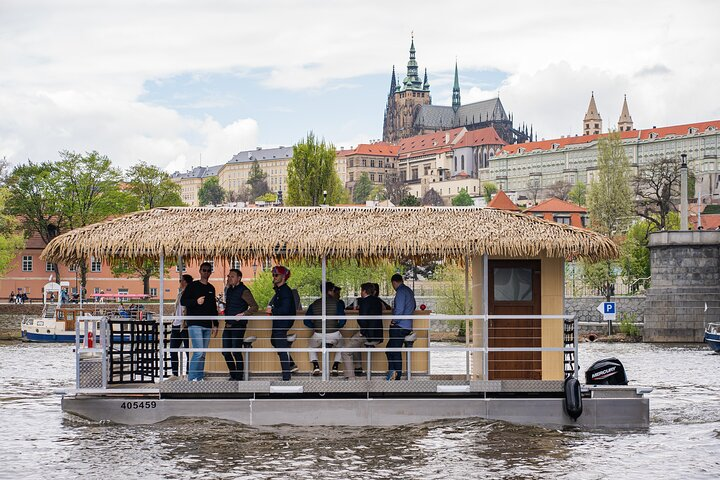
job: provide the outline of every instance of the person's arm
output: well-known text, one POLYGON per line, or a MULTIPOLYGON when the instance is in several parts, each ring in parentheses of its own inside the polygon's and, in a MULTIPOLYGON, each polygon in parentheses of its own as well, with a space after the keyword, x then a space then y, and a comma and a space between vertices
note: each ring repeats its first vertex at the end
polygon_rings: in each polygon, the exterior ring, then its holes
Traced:
MULTIPOLYGON (((336 315, 343 316, 345 316, 344 305, 343 301, 338 301, 336 311, 336 315)), ((339 329, 344 327, 347 321, 348 320, 344 318, 338 320, 338 327, 339 329)))
POLYGON ((181 298, 181 305, 185 307, 194 307, 198 306, 197 299, 197 295, 194 291, 193 285, 192 283, 186 287, 183 291, 181 298))
MULTIPOLYGON (((219 314, 217 308, 216 296, 216 292, 214 288, 210 284, 208 291, 210 297, 209 301, 206 297, 206 303, 210 303, 207 307, 208 315, 211 316, 218 316, 219 314)), ((216 319, 212 319, 212 336, 216 333, 219 326, 219 321, 216 319)))
MULTIPOLYGON (((306 318, 303 320, 303 324, 308 328, 312 330, 314 330, 314 320, 312 319, 306 318)), ((307 310, 305 314, 306 317, 313 315, 314 308, 315 302, 314 302, 309 305, 307 310)))
POLYGON ((248 288, 243 291, 242 297, 245 302, 248 303, 248 308, 242 315, 250 316, 255 314, 258 310, 258 306, 251 291, 248 288))

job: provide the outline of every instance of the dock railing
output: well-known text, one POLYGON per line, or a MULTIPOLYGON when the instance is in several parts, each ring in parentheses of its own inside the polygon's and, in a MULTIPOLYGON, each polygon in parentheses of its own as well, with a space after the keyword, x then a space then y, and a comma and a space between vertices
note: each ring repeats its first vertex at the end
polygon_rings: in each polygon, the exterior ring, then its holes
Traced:
MULTIPOLYGON (((353 356, 352 365, 365 379, 382 378, 387 370, 386 352, 400 352, 403 357, 402 364, 407 380, 427 378, 438 373, 432 369, 433 358, 443 358, 442 375, 458 380, 527 379, 543 380, 543 366, 550 352, 559 356, 551 359, 557 372, 557 362, 562 362, 562 376, 577 375, 578 325, 574 315, 434 315, 424 315, 360 317, 364 320, 379 319, 383 321, 383 340, 379 345, 354 347, 335 345, 327 336, 325 327, 317 349, 306 345, 312 330, 299 323, 287 332, 298 339, 288 348, 275 348, 270 344, 272 320, 323 320, 323 316, 300 316, 272 317, 265 315, 242 317, 247 323, 245 338, 252 336, 257 338, 250 348, 222 348, 221 327, 208 348, 170 348, 169 339, 172 323, 177 317, 165 316, 162 325, 156 320, 133 320, 91 316, 80 317, 76 331, 76 388, 107 388, 109 384, 161 382, 171 376, 170 353, 178 353, 180 374, 187 373, 185 356, 197 352, 206 353, 205 373, 227 375, 223 352, 243 353, 246 379, 269 378, 279 380, 278 352, 287 352, 300 370, 296 378, 331 381, 331 367, 338 356, 346 355, 339 363, 345 371, 347 355, 353 356), (443 322, 466 322, 466 344, 431 342, 430 319, 443 322), (415 323, 413 331, 418 336, 414 343, 395 348, 387 348, 388 325, 390 320, 413 319, 415 323), (308 355, 312 352, 317 354, 322 374, 314 377, 308 355), (541 340, 551 335, 553 346, 543 345, 541 340), (518 362, 526 367, 518 369, 518 362)), ((360 330, 356 325, 349 325, 341 330, 345 342, 360 330)), ((217 320, 223 328, 228 317, 191 317, 195 320, 217 320)), ((328 316, 324 320, 353 320, 356 316, 328 316)))

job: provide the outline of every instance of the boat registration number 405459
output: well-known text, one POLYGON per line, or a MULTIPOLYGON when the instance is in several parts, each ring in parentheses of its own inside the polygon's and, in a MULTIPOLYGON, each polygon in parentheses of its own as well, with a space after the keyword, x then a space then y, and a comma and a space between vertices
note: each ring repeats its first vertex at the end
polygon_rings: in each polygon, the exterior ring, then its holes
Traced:
POLYGON ((157 407, 157 401, 128 401, 121 403, 120 408, 125 409, 153 409, 157 407))

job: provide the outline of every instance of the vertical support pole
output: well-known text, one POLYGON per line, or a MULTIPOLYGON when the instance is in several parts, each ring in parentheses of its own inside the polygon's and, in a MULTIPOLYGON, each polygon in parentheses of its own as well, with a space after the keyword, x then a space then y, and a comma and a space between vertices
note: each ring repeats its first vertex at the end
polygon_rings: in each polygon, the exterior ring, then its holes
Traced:
POLYGON ((688 168, 686 160, 687 156, 684 152, 681 156, 681 165, 680 169, 681 177, 681 195, 680 230, 684 231, 688 230, 688 176, 688 168))
POLYGON ((484 355, 483 364, 483 380, 489 380, 489 354, 488 350, 489 346, 489 341, 488 337, 489 333, 489 287, 488 258, 488 254, 483 254, 482 261, 483 259, 483 346, 484 350, 483 357, 484 355))
MULTIPOLYGON (((470 307, 469 299, 470 295, 469 290, 469 256, 465 254, 464 262, 465 260, 465 308, 464 312, 466 316, 469 315, 470 307)), ((465 320, 465 345, 468 349, 470 345, 470 322, 467 317, 465 320)), ((470 381, 470 353, 467 349, 465 353, 466 361, 466 381, 470 381)))
MULTIPOLYGON (((107 321, 104 317, 101 319, 100 330, 100 334, 101 342, 98 343, 101 348, 101 364, 102 372, 101 376, 102 382, 102 388, 107 389, 108 378, 107 377, 107 354, 110 352, 106 346, 107 326, 107 321)), ((97 320, 93 320, 94 324, 97 320)))
POLYGON ((327 269, 327 260, 325 255, 323 255, 321 269, 321 285, 322 329, 322 381, 329 381, 329 367, 328 363, 329 357, 326 345, 326 322, 327 320, 326 315, 327 297, 326 299, 327 291, 326 287, 327 269))
POLYGON ((579 333, 579 325, 578 318, 576 315, 573 319, 574 339, 574 376, 579 379, 579 341, 578 337, 579 333))
POLYGON ((75 353, 76 375, 76 389, 80 389, 80 350, 83 346, 80 341, 80 335, 81 321, 78 319, 76 319, 75 326, 75 353))
POLYGON ((159 359, 158 365, 159 381, 162 382, 164 378, 164 355, 165 351, 164 342, 165 338, 164 331, 164 254, 161 252, 159 259, 159 325, 158 329, 159 359))

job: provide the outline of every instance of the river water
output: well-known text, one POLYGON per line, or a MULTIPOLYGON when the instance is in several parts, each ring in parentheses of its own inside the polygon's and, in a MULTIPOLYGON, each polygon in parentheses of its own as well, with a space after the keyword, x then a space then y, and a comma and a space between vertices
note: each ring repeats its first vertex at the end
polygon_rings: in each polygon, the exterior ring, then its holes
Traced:
MULTIPOLYGON (((616 355, 625 365, 631 384, 653 386, 650 429, 638 431, 584 431, 575 429, 557 430, 473 419, 433 423, 397 428, 245 427, 236 424, 205 419, 174 421, 148 426, 127 426, 93 423, 63 414, 54 389, 73 385, 74 377, 72 348, 66 345, 0 344, 0 426, 0 478, 204 478, 269 478, 391 479, 518 478, 628 479, 639 478, 718 478, 720 470, 720 355, 712 354, 704 345, 582 344, 580 348, 581 371, 597 359, 616 355)), ((433 359, 433 368, 442 369, 465 358, 448 352, 433 359)))

